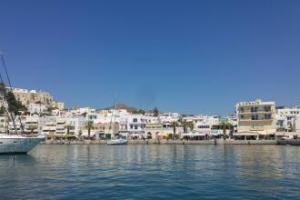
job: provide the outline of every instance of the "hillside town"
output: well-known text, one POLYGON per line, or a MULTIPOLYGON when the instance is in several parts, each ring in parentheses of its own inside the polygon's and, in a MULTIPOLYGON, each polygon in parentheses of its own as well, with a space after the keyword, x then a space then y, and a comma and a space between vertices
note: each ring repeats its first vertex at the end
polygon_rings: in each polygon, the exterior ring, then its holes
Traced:
MULTIPOLYGON (((146 111, 121 104, 116 104, 109 108, 101 109, 97 109, 88 107, 72 108, 65 108, 63 102, 56 101, 48 92, 15 88, 11 88, 17 100, 25 106, 26 110, 21 112, 14 125, 3 111, 0 120, 0 133, 15 132, 30 134, 34 134, 41 133, 50 140, 78 140, 82 139, 97 140, 105 140, 118 137, 122 137, 131 140, 160 139, 168 139, 205 140, 223 138, 223 139, 246 140, 273 140, 276 138, 296 138, 300 137, 300 107, 294 107, 276 106, 275 101, 263 101, 259 99, 247 102, 240 102, 236 104, 232 115, 228 116, 206 115, 186 115, 178 113, 166 112, 161 112, 156 108, 146 111)), ((0 105, 4 105, 3 101, 0 105)))

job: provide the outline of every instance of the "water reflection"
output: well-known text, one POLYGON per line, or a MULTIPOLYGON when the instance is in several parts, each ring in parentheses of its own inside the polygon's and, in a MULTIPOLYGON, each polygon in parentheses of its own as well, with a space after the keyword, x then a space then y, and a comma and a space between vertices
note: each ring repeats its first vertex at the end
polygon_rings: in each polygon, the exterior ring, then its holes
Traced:
POLYGON ((252 199, 263 198, 280 198, 288 196, 291 198, 299 196, 298 185, 300 178, 299 170, 300 166, 300 148, 296 147, 266 146, 228 146, 169 145, 137 145, 117 146, 95 145, 42 145, 29 155, 5 156, 0 156, 0 192, 6 191, 9 198, 42 199, 79 199, 83 196, 89 199, 108 198, 153 199, 186 198, 190 199, 217 198, 227 199, 242 198, 252 199))

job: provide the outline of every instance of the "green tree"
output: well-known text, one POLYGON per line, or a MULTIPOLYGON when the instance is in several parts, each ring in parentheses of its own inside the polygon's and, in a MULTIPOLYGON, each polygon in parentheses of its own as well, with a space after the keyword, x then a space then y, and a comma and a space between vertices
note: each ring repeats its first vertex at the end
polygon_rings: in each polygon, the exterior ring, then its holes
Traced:
POLYGON ((4 115, 5 113, 5 108, 6 107, 2 106, 0 108, 0 115, 4 115))
POLYGON ((86 127, 88 131, 88 138, 90 139, 91 128, 92 130, 94 128, 93 123, 93 121, 88 121, 86 125, 86 127))
POLYGON ((176 135, 178 124, 179 123, 175 121, 171 123, 171 127, 173 128, 173 138, 172 139, 174 140, 176 135))
POLYGON ((145 113, 146 112, 142 109, 133 109, 132 112, 132 114, 140 114, 144 115, 145 113))
POLYGON ((193 130, 194 128, 194 123, 191 121, 181 120, 181 126, 183 127, 184 133, 187 133, 188 131, 188 129, 193 130))
POLYGON ((6 101, 8 105, 8 112, 12 113, 16 115, 21 111, 27 111, 26 107, 19 101, 16 98, 12 91, 8 91, 6 88, 5 84, 2 81, 0 84, 0 94, 6 101))
POLYGON ((225 140, 227 136, 226 134, 226 130, 231 130, 229 131, 233 130, 233 125, 227 121, 222 121, 220 124, 219 122, 218 129, 222 129, 223 131, 223 139, 225 140))
POLYGON ((159 111, 157 107, 156 106, 153 110, 153 115, 156 117, 160 116, 159 115, 159 111))
POLYGON ((68 137, 70 134, 70 130, 71 130, 75 127, 73 126, 68 124, 67 126, 66 124, 67 133, 68 137))
POLYGON ((186 133, 187 133, 187 121, 185 120, 181 120, 181 125, 183 128, 183 132, 186 133))
POLYGON ((79 130, 78 136, 79 136, 80 139, 82 135, 82 130, 79 130))

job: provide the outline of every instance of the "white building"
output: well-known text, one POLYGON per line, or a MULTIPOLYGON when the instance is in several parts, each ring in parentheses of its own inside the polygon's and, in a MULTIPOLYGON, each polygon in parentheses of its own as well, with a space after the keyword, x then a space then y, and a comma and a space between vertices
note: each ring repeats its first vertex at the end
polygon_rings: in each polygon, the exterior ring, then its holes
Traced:
POLYGON ((34 103, 30 103, 28 107, 28 112, 31 114, 40 114, 46 111, 47 111, 47 109, 46 105, 34 103))
POLYGON ((203 134, 207 134, 210 135, 212 130, 212 127, 219 124, 219 117, 217 116, 199 116, 194 122, 194 130, 203 134))
POLYGON ((295 131, 298 133, 300 133, 300 119, 299 115, 296 119, 296 121, 295 125, 296 123, 295 127, 295 131))
POLYGON ((173 113, 169 112, 167 113, 160 113, 159 117, 157 118, 159 119, 161 123, 165 123, 169 122, 170 123, 176 121, 178 121, 180 119, 181 115, 178 113, 173 113))
POLYGON ((277 108, 277 129, 280 131, 295 132, 296 130, 296 126, 300 126, 299 123, 297 125, 298 120, 296 119, 300 119, 300 107, 279 107, 281 108, 277 108))
POLYGON ((51 116, 47 116, 41 119, 41 128, 42 132, 44 135, 55 136, 61 136, 72 135, 77 137, 82 133, 85 128, 85 121, 84 117, 80 116, 71 117, 51 116))

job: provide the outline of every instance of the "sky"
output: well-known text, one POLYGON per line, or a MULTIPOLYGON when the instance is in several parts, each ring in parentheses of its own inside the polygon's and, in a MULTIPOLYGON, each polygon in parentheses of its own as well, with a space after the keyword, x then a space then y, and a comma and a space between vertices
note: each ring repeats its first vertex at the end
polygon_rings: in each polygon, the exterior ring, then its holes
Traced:
POLYGON ((300 67, 300 1, 239 0, 235 1, 199 0, 195 1, 189 0, 125 0, 90 1, 86 0, 46 0, 40 1, 0 0, 0 48, 6 60, 13 86, 48 91, 59 101, 63 101, 67 107, 76 106, 107 107, 115 102, 148 109, 157 107, 162 111, 170 112, 214 114, 228 114, 233 112, 236 102, 254 100, 258 98, 276 101, 276 105, 300 105, 300 89, 299 85, 300 67))

